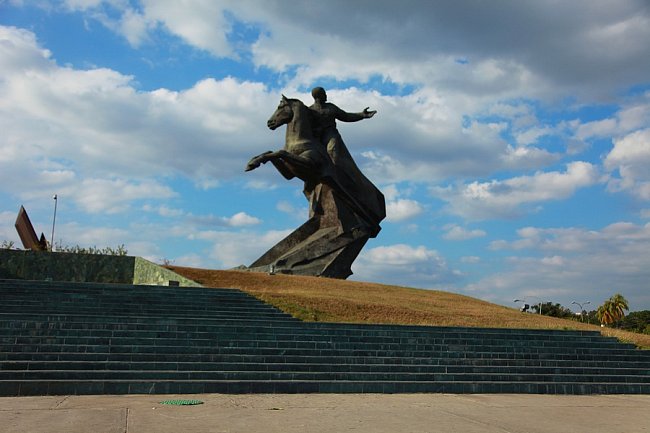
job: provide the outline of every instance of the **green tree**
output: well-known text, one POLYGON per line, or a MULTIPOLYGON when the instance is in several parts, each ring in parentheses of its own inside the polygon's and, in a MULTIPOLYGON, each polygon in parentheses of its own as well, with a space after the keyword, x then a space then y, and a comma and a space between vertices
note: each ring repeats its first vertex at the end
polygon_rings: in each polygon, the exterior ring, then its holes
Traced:
POLYGON ((640 333, 644 333, 647 327, 650 327, 650 310, 643 310, 639 311, 631 312, 616 323, 616 327, 622 329, 634 332, 640 333))
MULTIPOLYGON (((547 316, 563 318, 574 318, 574 313, 570 309, 565 307, 558 303, 547 302, 541 304, 541 314, 547 316)), ((538 315, 540 306, 539 304, 531 305, 531 309, 538 315)))

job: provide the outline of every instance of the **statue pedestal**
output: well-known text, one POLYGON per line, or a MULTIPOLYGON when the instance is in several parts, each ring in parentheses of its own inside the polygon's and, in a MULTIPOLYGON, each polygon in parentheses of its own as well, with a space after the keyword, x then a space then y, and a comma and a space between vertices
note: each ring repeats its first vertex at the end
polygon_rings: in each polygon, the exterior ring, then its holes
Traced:
POLYGON ((352 211, 350 207, 327 185, 319 184, 312 191, 307 193, 310 203, 310 218, 301 226, 269 250, 247 268, 251 272, 271 272, 301 275, 313 275, 344 279, 352 274, 351 265, 369 238, 377 236, 377 227, 371 227, 352 211))

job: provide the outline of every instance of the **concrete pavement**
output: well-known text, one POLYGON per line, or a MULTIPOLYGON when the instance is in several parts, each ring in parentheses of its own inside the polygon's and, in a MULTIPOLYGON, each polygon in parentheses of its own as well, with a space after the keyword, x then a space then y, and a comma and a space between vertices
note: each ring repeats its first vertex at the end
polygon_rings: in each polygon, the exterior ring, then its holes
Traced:
POLYGON ((650 432, 650 395, 571 396, 490 394, 474 395, 430 394, 326 394, 290 395, 270 394, 238 395, 207 394, 203 395, 48 396, 44 397, 0 397, 0 433, 141 433, 216 432, 269 433, 351 432, 394 433, 399 432, 528 433, 557 432, 622 433, 650 432), (171 399, 201 399, 205 404, 194 406, 167 406, 158 402, 171 399))

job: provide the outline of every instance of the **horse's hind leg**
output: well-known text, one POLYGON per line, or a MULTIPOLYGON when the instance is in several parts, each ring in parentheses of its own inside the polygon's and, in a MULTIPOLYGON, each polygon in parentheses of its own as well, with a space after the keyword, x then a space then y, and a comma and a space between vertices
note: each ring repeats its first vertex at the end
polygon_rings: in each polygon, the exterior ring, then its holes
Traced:
POLYGON ((290 180, 296 177, 294 173, 286 163, 283 159, 275 158, 270 160, 271 162, 278 171, 285 179, 290 180))
POLYGON ((317 158, 314 158, 312 152, 308 151, 299 155, 295 155, 285 150, 278 150, 276 153, 278 159, 292 172, 294 176, 303 180, 303 181, 320 179, 324 175, 322 165, 317 158))

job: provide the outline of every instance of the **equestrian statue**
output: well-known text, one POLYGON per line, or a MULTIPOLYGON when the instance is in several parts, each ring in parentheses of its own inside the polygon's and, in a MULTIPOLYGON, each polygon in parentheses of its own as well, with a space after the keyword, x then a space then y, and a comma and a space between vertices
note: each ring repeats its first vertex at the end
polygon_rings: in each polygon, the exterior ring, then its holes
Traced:
POLYGON ((268 151, 252 158, 244 170, 250 171, 269 161, 285 179, 300 178, 304 183, 304 193, 309 203, 309 220, 269 250, 246 269, 252 271, 321 276, 344 279, 352 274, 351 266, 368 239, 376 237, 380 230, 380 222, 386 217, 384 196, 363 174, 357 166, 336 128, 336 121, 354 122, 373 117, 377 113, 367 108, 358 113, 348 113, 328 101, 325 90, 321 86, 311 90, 315 101, 309 108, 299 100, 286 98, 283 94, 280 104, 266 124, 272 131, 286 124, 285 148, 275 151, 268 151))

